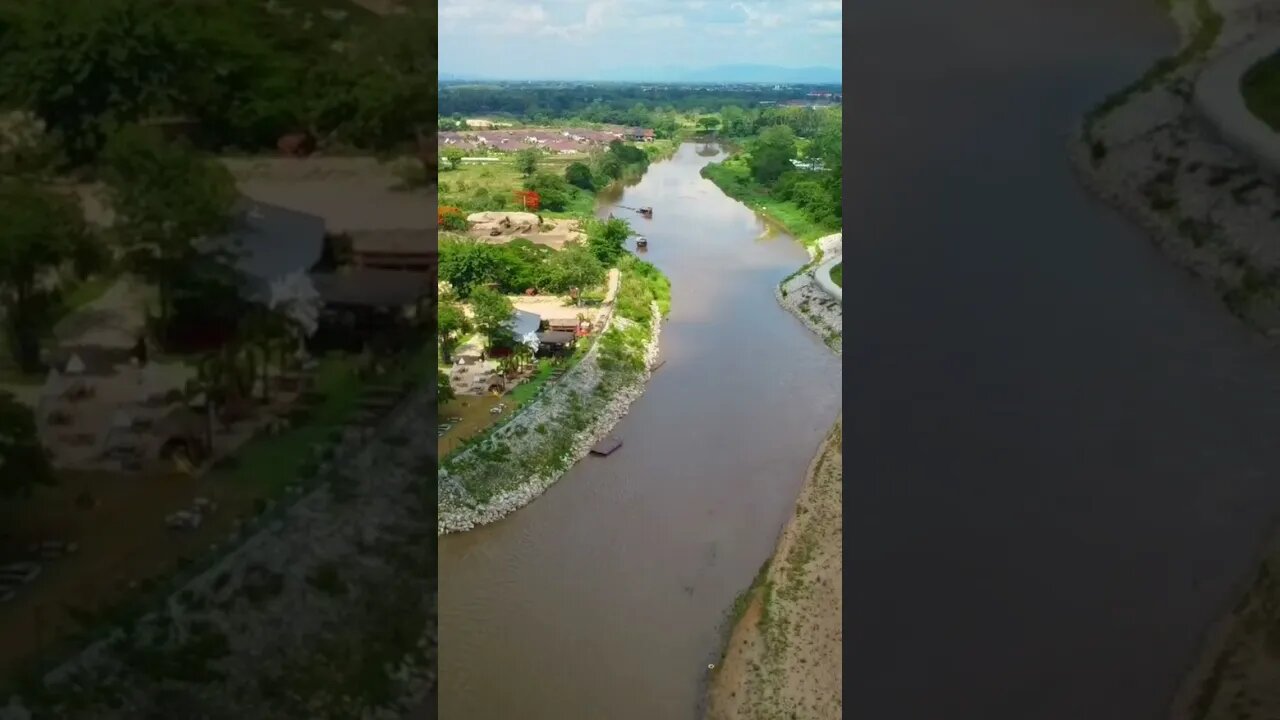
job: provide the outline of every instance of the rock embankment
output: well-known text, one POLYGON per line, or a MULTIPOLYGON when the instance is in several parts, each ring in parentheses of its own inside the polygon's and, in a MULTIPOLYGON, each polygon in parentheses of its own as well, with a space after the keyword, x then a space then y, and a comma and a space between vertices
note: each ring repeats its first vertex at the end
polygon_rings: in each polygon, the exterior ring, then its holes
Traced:
POLYGON ((811 262, 794 275, 780 283, 776 291, 776 296, 780 304, 791 312, 824 341, 836 354, 841 354, 842 330, 842 309, 841 300, 833 296, 818 280, 816 273, 825 268, 832 261, 842 257, 842 233, 822 237, 817 243, 817 250, 810 248, 811 262))
POLYGON ((7 720, 31 715, 69 720, 121 720, 150 717, 189 717, 264 720, 287 717, 387 719, 402 717, 434 690, 436 679, 436 545, 428 511, 436 499, 421 474, 434 463, 431 446, 410 441, 426 434, 433 423, 434 401, 425 390, 406 402, 379 434, 338 467, 328 481, 240 544, 238 548, 173 594, 164 606, 136 622, 120 622, 109 635, 48 676, 42 693, 29 694, 0 713, 7 720))
POLYGON ((646 328, 621 317, 610 319, 608 328, 573 369, 482 443, 462 451, 438 472, 439 488, 438 525, 440 534, 465 531, 496 521, 530 503, 550 487, 625 415, 630 404, 642 393, 658 353, 661 313, 654 303, 651 321, 646 328), (641 340, 639 347, 632 346, 628 353, 642 370, 633 374, 606 368, 601 364, 601 347, 609 333, 621 333, 641 340))

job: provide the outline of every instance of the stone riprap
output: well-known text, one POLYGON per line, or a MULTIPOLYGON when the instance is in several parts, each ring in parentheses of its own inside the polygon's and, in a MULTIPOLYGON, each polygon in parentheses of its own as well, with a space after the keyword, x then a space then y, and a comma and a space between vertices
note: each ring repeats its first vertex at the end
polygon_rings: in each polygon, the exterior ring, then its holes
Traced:
POLYGON ((842 303, 818 282, 816 273, 824 270, 842 257, 842 232, 818 239, 816 248, 809 248, 811 262, 794 275, 780 283, 775 293, 779 303, 803 322, 809 329, 822 338, 829 347, 838 354, 842 353, 842 303))
POLYGON ((411 442, 433 424, 434 404, 429 391, 419 391, 347 459, 335 462, 336 474, 170 597, 164 607, 135 622, 117 625, 111 633, 47 676, 45 692, 16 701, 0 713, 5 720, 23 718, 29 708, 35 717, 55 717, 65 720, 119 720, 149 717, 229 718, 252 720, 291 717, 376 719, 402 717, 433 690, 436 680, 436 615, 435 540, 430 521, 434 486, 423 481, 423 470, 433 465, 432 446, 411 442))
MULTIPOLYGON (((496 521, 533 501, 550 487, 625 415, 630 404, 641 395, 658 353, 661 316, 655 303, 640 358, 643 371, 620 379, 600 366, 600 339, 569 372, 479 445, 462 450, 439 474, 438 528, 441 534, 466 531, 496 521), (497 488, 490 497, 477 501, 471 487, 497 488), (575 430, 568 426, 564 418, 575 415, 585 418, 585 423, 575 430), (552 452, 544 467, 531 466, 531 458, 543 457, 552 452), (502 448, 497 457, 490 448, 502 448)), ((607 329, 598 336, 602 339, 608 332, 628 332, 636 327, 631 320, 609 316, 607 329)))

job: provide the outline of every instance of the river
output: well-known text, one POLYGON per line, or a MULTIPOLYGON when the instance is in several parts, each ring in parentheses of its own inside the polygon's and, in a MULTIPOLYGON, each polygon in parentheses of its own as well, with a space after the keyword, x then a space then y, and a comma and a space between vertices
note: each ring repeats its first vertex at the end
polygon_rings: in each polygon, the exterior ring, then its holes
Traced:
POLYGON ((625 217, 650 240, 646 257, 672 280, 672 310, 661 336, 663 365, 613 432, 625 445, 608 458, 587 457, 537 501, 494 525, 440 539, 441 716, 444 720, 691 719, 697 716, 707 666, 721 650, 719 627, 728 607, 768 557, 797 496, 808 463, 840 410, 840 361, 774 300, 774 286, 808 259, 803 249, 788 236, 769 232, 754 213, 699 176, 699 168, 723 155, 703 156, 687 143, 670 159, 655 163, 637 185, 625 188, 615 204, 655 208, 652 221, 606 203, 599 211, 625 217))
POLYGON ((845 703, 854 717, 916 719, 1154 720, 1162 718, 1210 623, 1231 607, 1280 511, 1280 355, 1228 314, 1209 287, 1173 266, 1132 223, 1103 207, 1074 181, 1063 149, 1068 128, 1094 101, 1134 78, 1175 44, 1174 29, 1153 0, 973 0, 955 3, 868 0, 846 5, 845 70, 846 115, 845 382, 851 401, 845 409, 845 703))

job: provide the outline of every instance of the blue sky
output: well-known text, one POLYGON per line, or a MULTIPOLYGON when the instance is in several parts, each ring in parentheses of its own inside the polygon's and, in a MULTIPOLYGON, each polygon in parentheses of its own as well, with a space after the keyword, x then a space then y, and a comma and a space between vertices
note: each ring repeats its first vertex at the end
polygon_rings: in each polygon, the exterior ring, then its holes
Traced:
POLYGON ((753 64, 798 67, 818 66, 838 68, 841 63, 841 5, 840 1, 772 0, 749 2, 717 0, 649 0, 645 2, 614 0, 439 0, 440 73, 508 78, 606 79, 612 73, 636 72, 648 68, 676 67, 694 69, 723 65, 753 64))

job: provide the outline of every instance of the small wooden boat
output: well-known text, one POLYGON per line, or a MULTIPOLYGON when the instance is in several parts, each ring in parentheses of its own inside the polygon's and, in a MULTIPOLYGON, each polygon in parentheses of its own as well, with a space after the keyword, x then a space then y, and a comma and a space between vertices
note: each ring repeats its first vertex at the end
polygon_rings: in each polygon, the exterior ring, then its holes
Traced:
POLYGON ((615 451, 622 445, 622 441, 614 437, 607 437, 591 448, 590 453, 599 456, 607 456, 615 451))
POLYGON ((651 219, 653 216, 653 211, 652 207, 642 207, 637 210, 643 217, 651 219))

